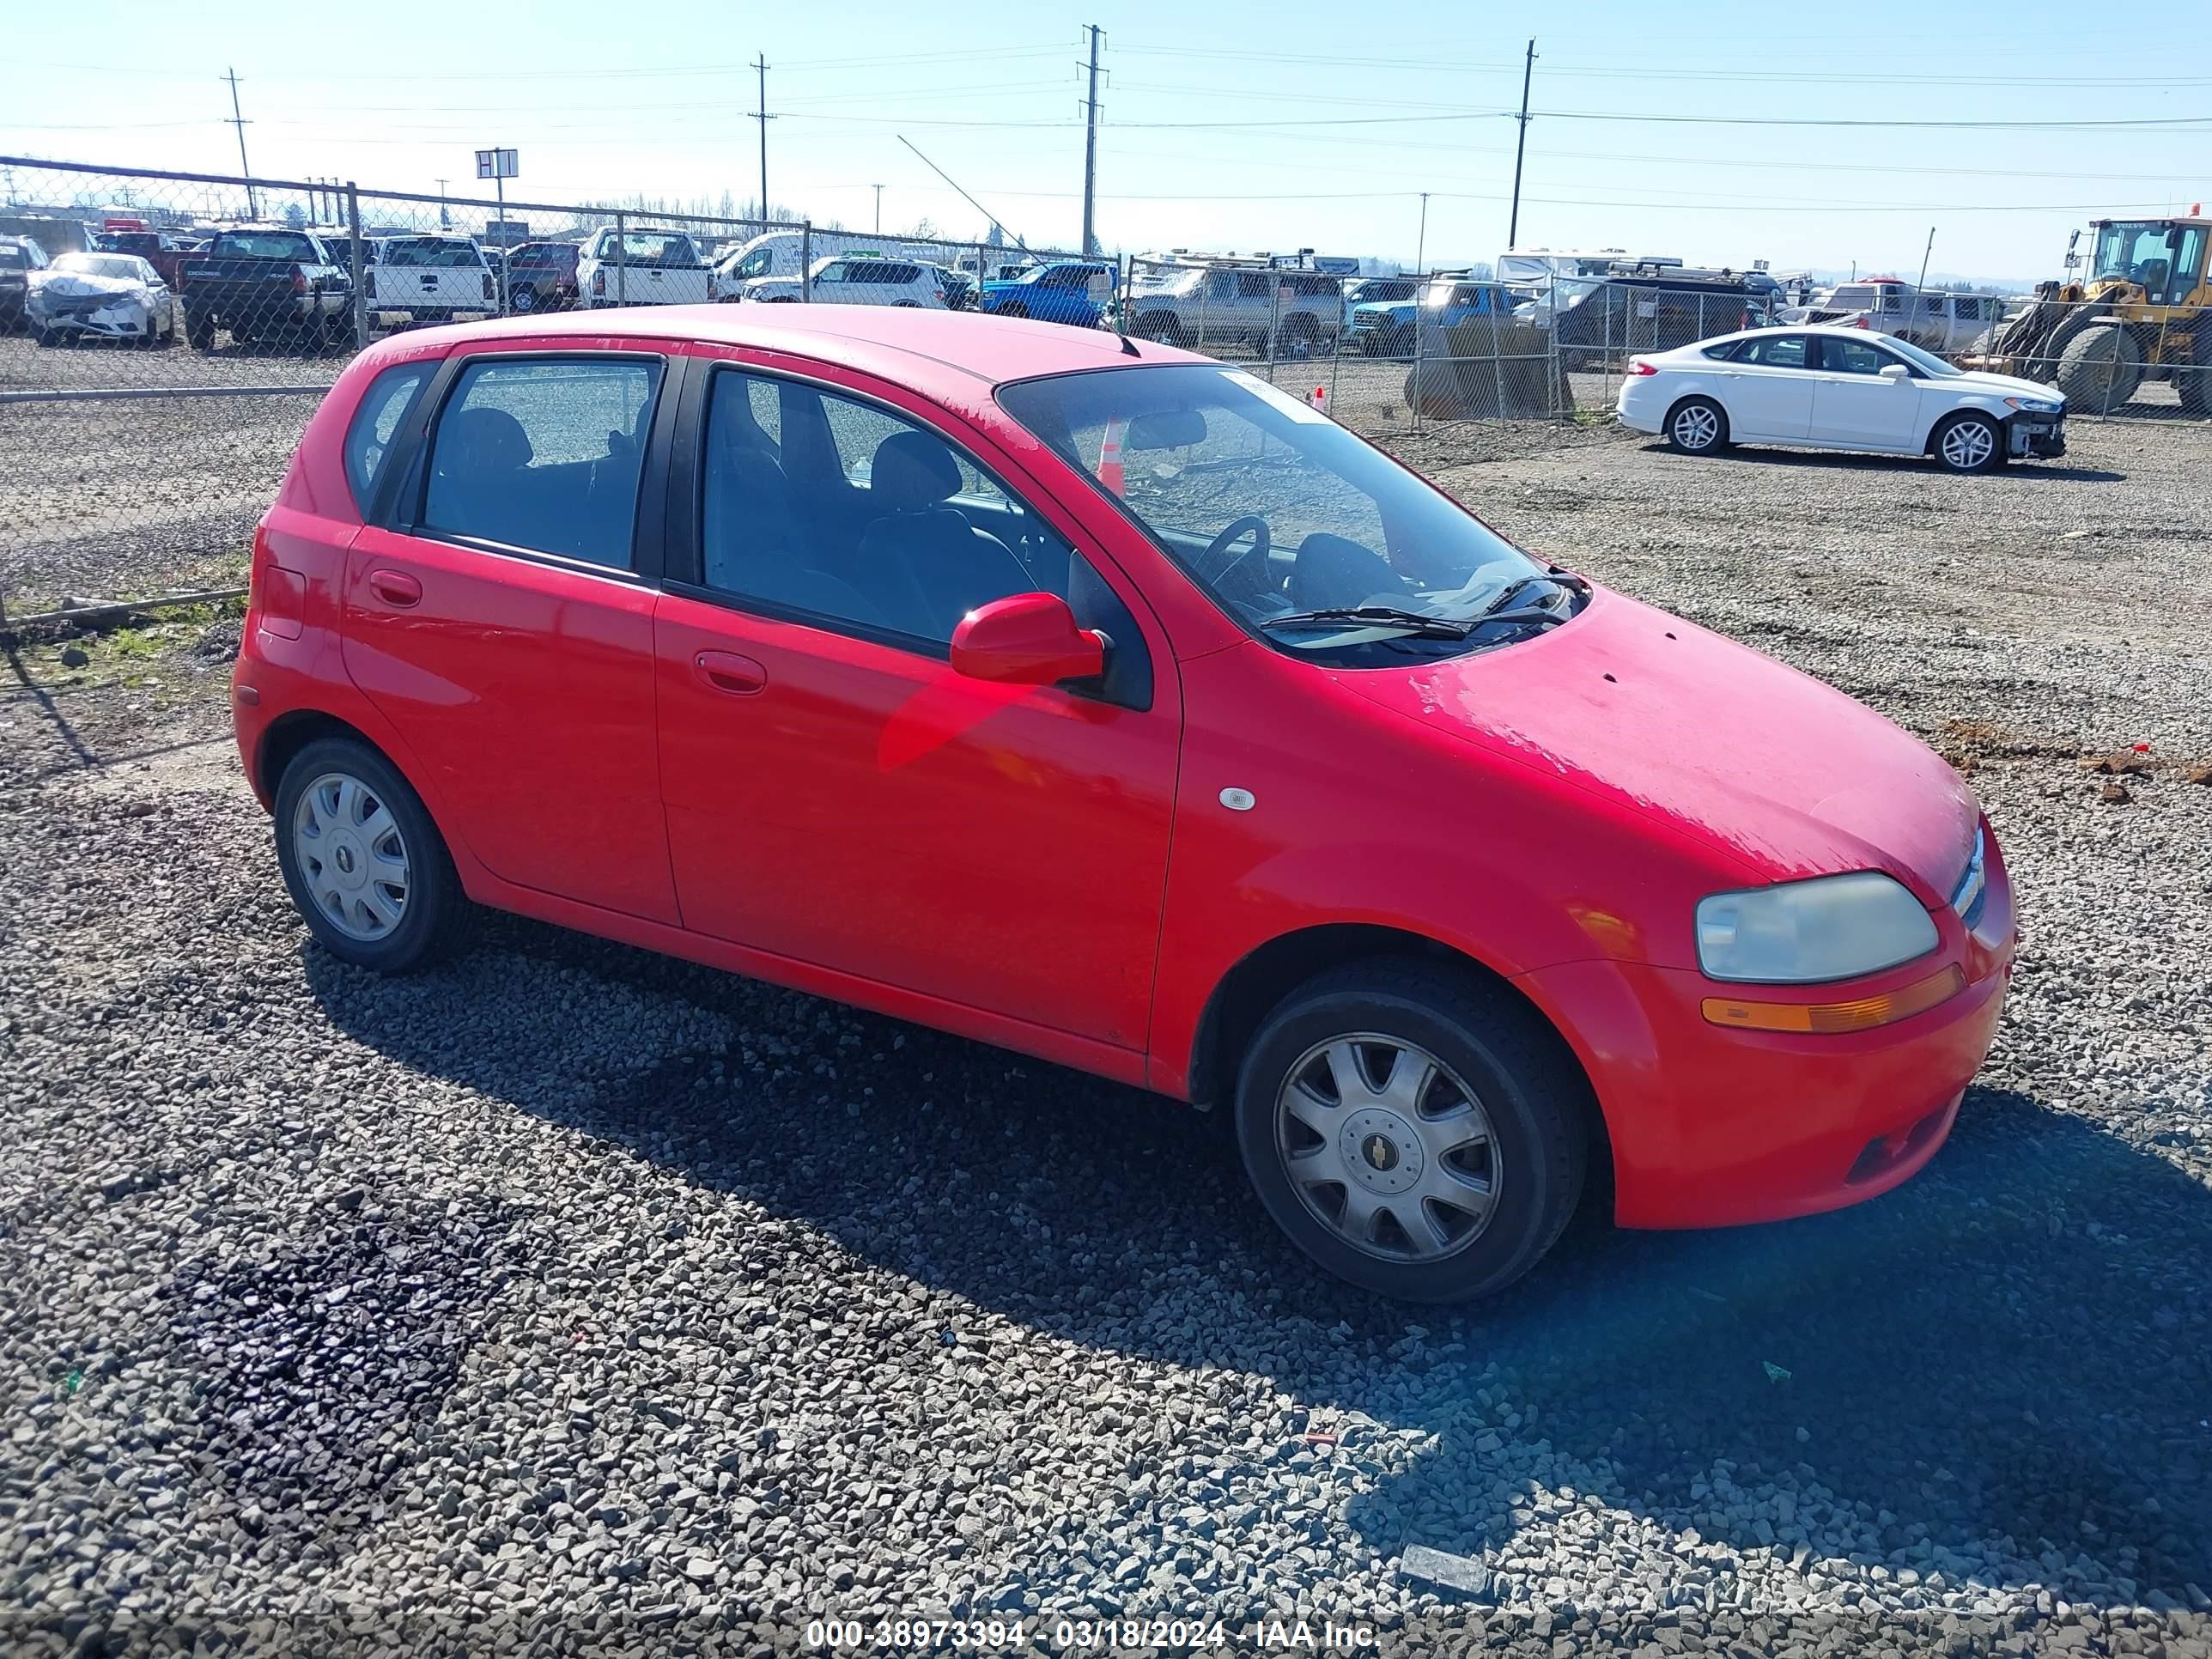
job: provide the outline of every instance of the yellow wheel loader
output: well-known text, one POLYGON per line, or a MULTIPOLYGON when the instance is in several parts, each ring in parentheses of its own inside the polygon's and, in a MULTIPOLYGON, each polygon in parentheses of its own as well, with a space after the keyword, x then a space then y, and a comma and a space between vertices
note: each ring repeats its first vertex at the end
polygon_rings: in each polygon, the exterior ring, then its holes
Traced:
POLYGON ((2206 258, 2212 223, 2198 204, 2187 217, 2096 221, 2087 281, 2041 283, 2028 307, 1978 341, 1966 365, 2057 384, 2072 410, 2098 411, 2119 408, 2146 382, 2171 380, 2185 413, 2212 415, 2212 275, 2206 258))

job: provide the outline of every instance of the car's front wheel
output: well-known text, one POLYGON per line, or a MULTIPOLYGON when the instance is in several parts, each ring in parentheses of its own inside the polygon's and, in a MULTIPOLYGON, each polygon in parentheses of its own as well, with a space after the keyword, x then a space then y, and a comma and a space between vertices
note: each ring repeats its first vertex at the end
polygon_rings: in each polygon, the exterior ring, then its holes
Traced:
POLYGON ((1954 416, 1937 431, 1931 447, 1936 458, 1946 469, 1955 473, 1973 474, 1991 471, 2004 459, 2004 434, 1993 419, 1976 412, 1954 416))
POLYGON ((381 755, 358 739, 327 738, 309 743, 288 763, 275 795, 274 817, 279 864, 289 894, 319 944, 348 963, 387 973, 408 972, 447 957, 463 943, 473 914, 442 839, 416 792, 381 755))
POLYGON ((1240 1072, 1235 1113, 1241 1155, 1263 1205, 1296 1244, 1330 1272, 1370 1291, 1412 1303, 1457 1302, 1496 1291, 1525 1273, 1556 1240, 1579 1200, 1587 1162, 1587 1083, 1555 1033, 1509 993, 1423 963, 1372 962, 1323 974, 1284 1000, 1254 1038, 1240 1072))
POLYGON ((1666 428, 1668 443, 1680 452, 1691 454, 1710 453, 1728 447, 1729 427, 1726 413, 1717 402, 1697 396, 1680 402, 1668 414, 1666 428))

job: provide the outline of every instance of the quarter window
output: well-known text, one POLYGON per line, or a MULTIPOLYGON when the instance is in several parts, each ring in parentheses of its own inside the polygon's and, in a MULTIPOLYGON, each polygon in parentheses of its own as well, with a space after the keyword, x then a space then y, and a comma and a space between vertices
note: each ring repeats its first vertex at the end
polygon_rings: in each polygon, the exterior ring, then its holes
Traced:
POLYGON ((1072 551, 1067 543, 945 438, 880 407, 799 384, 726 369, 716 373, 709 401, 701 503, 702 578, 706 586, 732 597, 799 611, 865 633, 882 633, 944 646, 966 612, 998 598, 1036 590, 1067 595, 1072 551))
POLYGON ((394 366, 383 371, 369 386, 349 422, 344 445, 344 460, 350 489, 357 509, 366 517, 370 509, 375 482, 399 427, 437 365, 428 361, 394 366))
POLYGON ((645 441, 661 371, 658 360, 571 358, 478 362, 464 369, 439 418, 432 447, 423 516, 427 529, 625 570, 632 567, 635 519, 645 441))

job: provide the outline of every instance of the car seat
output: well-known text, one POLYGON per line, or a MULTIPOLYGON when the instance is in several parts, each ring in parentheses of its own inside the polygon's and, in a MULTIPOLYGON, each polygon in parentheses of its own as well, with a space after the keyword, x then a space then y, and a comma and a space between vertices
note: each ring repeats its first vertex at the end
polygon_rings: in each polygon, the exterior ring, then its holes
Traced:
POLYGON ((1033 579, 1003 541, 975 527, 949 502, 963 484, 959 467, 947 445, 929 433, 910 429, 893 434, 878 443, 872 459, 867 500, 876 514, 862 535, 857 556, 859 583, 880 596, 890 626, 921 637, 945 641, 965 612, 996 599, 1033 590, 1033 579))

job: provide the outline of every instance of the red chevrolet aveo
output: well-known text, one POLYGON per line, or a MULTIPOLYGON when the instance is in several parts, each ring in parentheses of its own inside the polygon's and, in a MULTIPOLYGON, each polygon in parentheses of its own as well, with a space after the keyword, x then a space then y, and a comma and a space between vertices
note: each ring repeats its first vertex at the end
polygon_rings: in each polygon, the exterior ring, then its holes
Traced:
POLYGON ((1803 1215, 1882 1193, 1933 1156, 1993 1037, 2015 944, 2012 895, 1990 830, 1950 767, 1867 708, 1761 655, 1529 556, 1377 450, 1260 378, 1173 349, 1040 323, 884 307, 653 308, 412 332, 363 352, 323 403, 258 534, 235 706, 238 739, 292 896, 322 946, 354 964, 404 971, 454 947, 475 905, 509 910, 859 1004, 1232 1113, 1248 1171, 1273 1218, 1322 1266, 1379 1293, 1425 1302, 1495 1291, 1543 1255, 1601 1161, 1626 1226, 1699 1226, 1803 1215))

